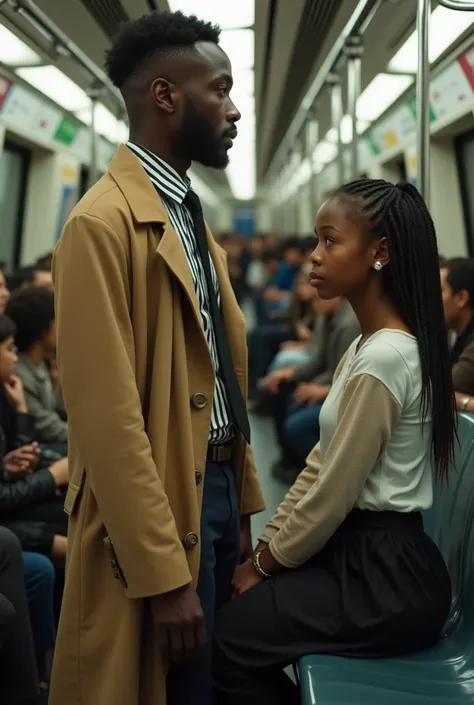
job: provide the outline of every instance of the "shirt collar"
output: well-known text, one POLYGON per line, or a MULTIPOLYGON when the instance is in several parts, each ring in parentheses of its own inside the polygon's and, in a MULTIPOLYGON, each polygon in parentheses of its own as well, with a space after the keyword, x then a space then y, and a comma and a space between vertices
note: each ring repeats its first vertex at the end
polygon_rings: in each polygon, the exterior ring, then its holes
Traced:
POLYGON ((182 177, 167 163, 144 147, 129 140, 127 146, 138 158, 153 184, 161 193, 171 198, 181 205, 191 186, 191 180, 186 176, 182 177))

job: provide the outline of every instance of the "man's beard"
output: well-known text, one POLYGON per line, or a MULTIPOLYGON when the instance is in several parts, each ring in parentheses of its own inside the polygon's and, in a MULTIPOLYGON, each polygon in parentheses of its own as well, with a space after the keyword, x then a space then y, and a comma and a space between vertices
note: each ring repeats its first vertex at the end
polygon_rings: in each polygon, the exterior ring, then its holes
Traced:
POLYGON ((222 138, 217 137, 213 128, 209 121, 200 114, 189 97, 187 97, 181 126, 175 141, 176 150, 190 160, 198 162, 205 166, 220 169, 226 168, 229 162, 227 151, 223 145, 222 138))

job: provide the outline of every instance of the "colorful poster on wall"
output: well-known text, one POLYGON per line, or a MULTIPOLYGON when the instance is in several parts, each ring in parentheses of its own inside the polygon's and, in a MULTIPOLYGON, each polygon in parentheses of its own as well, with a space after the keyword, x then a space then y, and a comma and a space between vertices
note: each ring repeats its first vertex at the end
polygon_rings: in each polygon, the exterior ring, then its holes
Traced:
MULTIPOLYGON (((416 96, 412 96, 408 102, 408 106, 410 111, 415 119, 417 114, 416 96)), ((429 112, 429 117, 430 123, 434 122, 437 117, 433 109, 431 102, 430 101, 429 112)))
POLYGON ((254 234, 256 229, 256 210, 252 207, 243 207, 239 206, 235 208, 233 220, 233 229, 235 233, 242 234, 250 236, 254 234))
POLYGON ((70 184, 64 184, 62 190, 61 194, 56 236, 57 241, 61 235, 64 225, 71 212, 78 200, 78 190, 76 185, 70 184))
POLYGON ((30 130, 41 107, 41 101, 22 86, 18 85, 13 85, 10 90, 2 108, 2 118, 5 122, 10 123, 20 129, 30 130))
POLYGON ((458 62, 466 77, 470 85, 473 92, 474 92, 474 45, 472 45, 466 52, 459 57, 458 62))
POLYGON ((12 82, 5 77, 0 75, 0 113, 5 102, 9 92, 12 86, 12 82))
POLYGON ((443 119, 456 116, 466 105, 472 97, 472 90, 468 80, 463 70, 458 62, 454 62, 438 75, 431 80, 430 87, 430 101, 437 119, 443 119))
POLYGON ((71 145, 75 140, 78 133, 81 127, 79 123, 66 117, 63 117, 57 128, 54 138, 57 141, 67 145, 71 145))

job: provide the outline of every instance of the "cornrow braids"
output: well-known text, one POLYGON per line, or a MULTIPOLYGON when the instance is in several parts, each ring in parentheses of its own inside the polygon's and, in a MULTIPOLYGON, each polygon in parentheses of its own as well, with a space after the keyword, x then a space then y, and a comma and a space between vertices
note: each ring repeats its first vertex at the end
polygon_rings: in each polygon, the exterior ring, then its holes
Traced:
POLYGON ((456 431, 456 417, 447 339, 442 302, 439 269, 439 256, 434 224, 425 202, 414 186, 404 182, 394 185, 383 180, 364 179, 344 185, 333 194, 357 210, 357 214, 367 219, 370 238, 386 238, 389 254, 389 262, 384 271, 387 292, 402 318, 418 341, 422 378, 421 412, 424 419, 430 411, 432 418, 432 447, 437 481, 447 482, 449 470, 453 460, 456 431))

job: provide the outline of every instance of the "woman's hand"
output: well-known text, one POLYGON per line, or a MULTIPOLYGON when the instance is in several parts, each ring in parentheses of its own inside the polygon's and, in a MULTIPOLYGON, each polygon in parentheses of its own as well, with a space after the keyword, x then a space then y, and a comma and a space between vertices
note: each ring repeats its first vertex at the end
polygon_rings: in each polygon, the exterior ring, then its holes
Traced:
POLYGON ((38 465, 40 450, 38 443, 34 442, 33 444, 16 449, 7 454, 4 458, 4 465, 8 474, 17 478, 18 478, 34 471, 38 465))
MULTIPOLYGON (((237 568, 234 574, 233 583, 233 587, 234 595, 243 594, 265 580, 260 576, 255 569, 252 559, 248 561, 237 568)), ((260 543, 255 552, 261 551, 259 560, 261 569, 270 575, 274 575, 284 567, 275 559, 266 545, 260 543)))
POLYGON ((256 571, 251 560, 249 560, 236 568, 232 583, 234 596, 242 594, 246 592, 260 583, 264 580, 256 571))
POLYGON ((4 388, 8 401, 15 410, 20 413, 27 413, 27 408, 23 385, 19 377, 12 375, 4 384, 4 388))
POLYGON ((276 370, 270 373, 265 379, 265 387, 267 391, 271 394, 277 394, 280 384, 286 382, 291 382, 293 378, 294 371, 294 367, 290 367, 279 370, 276 370))

